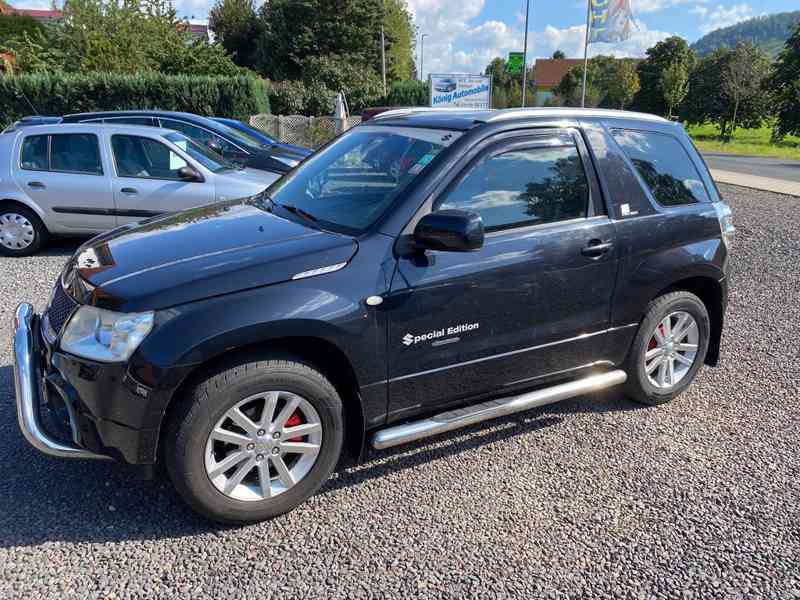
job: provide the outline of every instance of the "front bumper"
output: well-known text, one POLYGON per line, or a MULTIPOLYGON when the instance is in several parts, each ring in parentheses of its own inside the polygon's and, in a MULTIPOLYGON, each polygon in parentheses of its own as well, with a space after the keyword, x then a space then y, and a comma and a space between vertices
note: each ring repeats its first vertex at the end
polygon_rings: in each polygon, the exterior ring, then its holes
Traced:
POLYGON ((35 327, 36 317, 33 307, 29 304, 23 303, 17 308, 14 320, 14 340, 13 345, 14 363, 13 367, 18 421, 23 435, 34 448, 48 455, 61 458, 106 459, 110 457, 83 448, 74 443, 61 440, 49 434, 42 424, 40 411, 42 391, 40 369, 40 356, 37 345, 38 333, 35 327))

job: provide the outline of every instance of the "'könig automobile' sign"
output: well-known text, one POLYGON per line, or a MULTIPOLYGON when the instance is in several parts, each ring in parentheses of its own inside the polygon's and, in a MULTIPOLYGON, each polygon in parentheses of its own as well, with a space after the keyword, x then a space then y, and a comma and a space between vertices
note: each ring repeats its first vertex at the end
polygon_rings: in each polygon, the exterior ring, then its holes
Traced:
POLYGON ((430 88, 430 107, 454 107, 470 109, 491 109, 491 79, 487 76, 475 75, 441 74, 431 74, 429 78, 430 88))

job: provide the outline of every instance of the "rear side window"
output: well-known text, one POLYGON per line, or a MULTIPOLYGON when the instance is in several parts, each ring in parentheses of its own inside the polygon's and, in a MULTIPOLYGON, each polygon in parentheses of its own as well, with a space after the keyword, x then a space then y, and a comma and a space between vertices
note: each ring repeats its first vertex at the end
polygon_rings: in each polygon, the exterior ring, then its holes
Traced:
POLYGON ((48 135, 27 136, 23 141, 20 159, 20 164, 21 168, 29 170, 48 170, 49 166, 48 147, 48 135))
POLYGON ((98 140, 94 134, 59 134, 50 136, 45 135, 28 137, 23 141, 20 159, 20 168, 32 170, 44 170, 99 175, 103 173, 98 140), (48 153, 48 136, 50 140, 50 145, 48 153))
POLYGON ((708 201, 708 195, 699 173, 685 150, 678 140, 669 135, 660 133, 620 129, 611 131, 615 139, 632 162, 658 203, 664 206, 676 206, 708 201))
POLYGON ((486 230, 496 230, 514 227, 541 224, 586 217, 589 197, 589 188, 577 148, 571 146, 535 147, 510 151, 490 157, 478 164, 444 199, 437 209, 458 209, 470 211, 481 215, 486 230))
POLYGON ((100 175, 103 171, 100 156, 98 140, 94 134, 60 134, 52 136, 51 145, 50 170, 59 171, 100 175))

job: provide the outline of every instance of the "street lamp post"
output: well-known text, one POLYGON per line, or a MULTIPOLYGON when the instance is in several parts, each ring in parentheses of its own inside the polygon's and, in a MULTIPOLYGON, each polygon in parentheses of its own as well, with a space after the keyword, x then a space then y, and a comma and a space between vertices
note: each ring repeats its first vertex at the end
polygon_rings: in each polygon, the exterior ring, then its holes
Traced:
POLYGON ((526 0, 525 26, 524 41, 523 64, 523 69, 522 104, 523 109, 526 105, 527 71, 527 60, 528 38, 529 18, 530 0, 526 0))
POLYGON ((420 80, 424 80, 424 40, 429 34, 421 34, 421 39, 420 62, 420 80))

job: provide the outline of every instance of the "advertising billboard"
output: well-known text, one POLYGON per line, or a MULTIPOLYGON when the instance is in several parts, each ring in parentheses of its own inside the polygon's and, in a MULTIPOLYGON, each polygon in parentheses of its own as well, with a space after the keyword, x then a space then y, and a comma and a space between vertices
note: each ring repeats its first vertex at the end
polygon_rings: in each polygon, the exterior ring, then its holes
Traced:
POLYGON ((454 107, 470 109, 491 109, 491 78, 487 76, 477 75, 451 74, 431 74, 429 78, 430 88, 430 107, 454 107))

